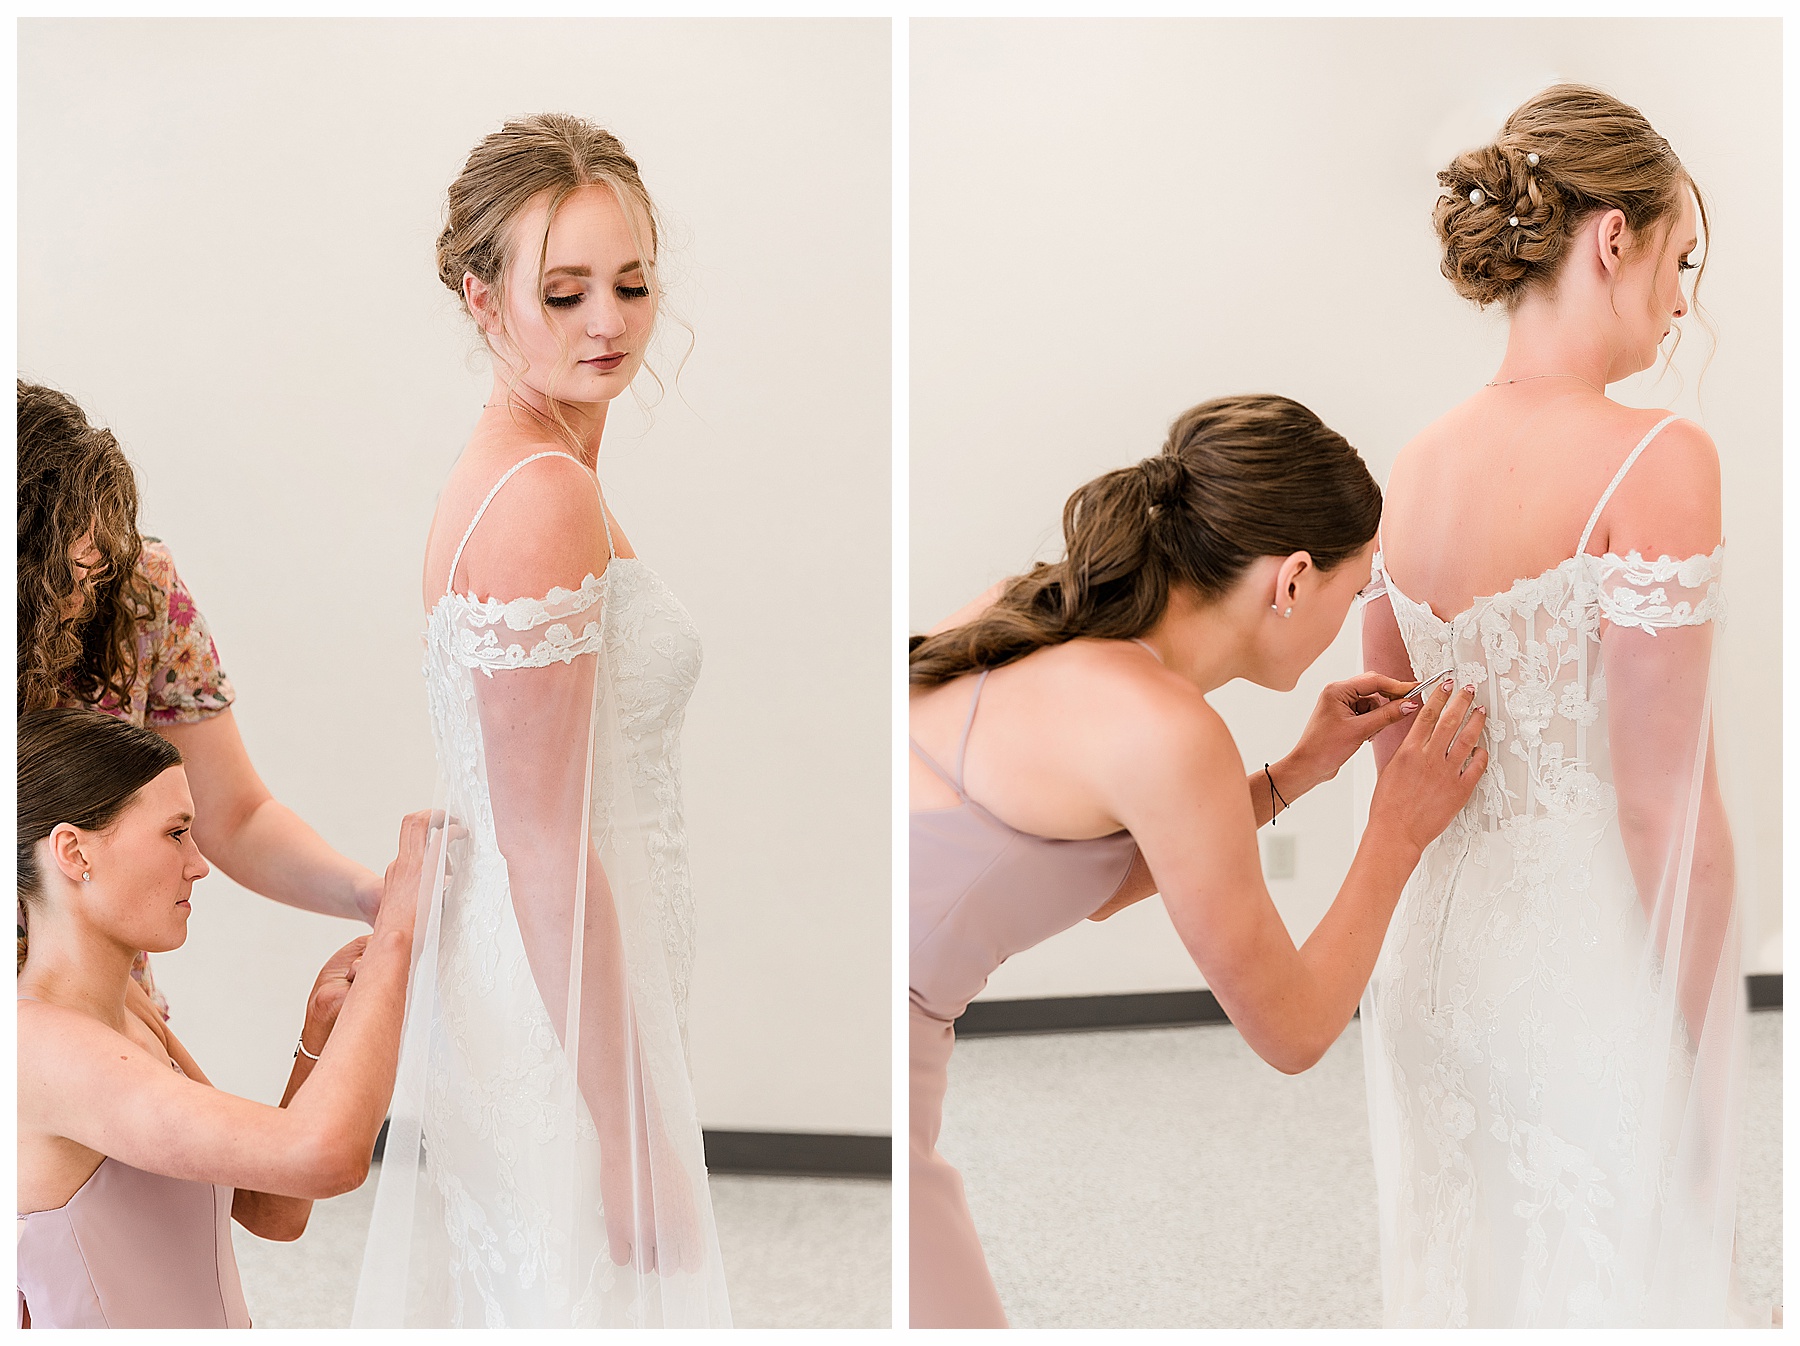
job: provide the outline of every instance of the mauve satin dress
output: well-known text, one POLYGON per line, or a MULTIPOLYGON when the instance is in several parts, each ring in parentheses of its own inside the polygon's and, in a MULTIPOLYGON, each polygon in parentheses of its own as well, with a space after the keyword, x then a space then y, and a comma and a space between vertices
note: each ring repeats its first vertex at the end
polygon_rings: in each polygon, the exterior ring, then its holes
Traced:
POLYGON ((1126 831, 1082 841, 1045 838, 1011 828, 969 797, 962 787, 963 760, 986 672, 977 675, 953 775, 913 743, 912 749, 928 767, 956 791, 959 804, 910 814, 910 1325, 914 1327, 1005 1327, 1006 1320, 968 1209, 960 1176, 936 1151, 956 1019, 1005 959, 1091 916, 1121 888, 1139 852, 1126 831))

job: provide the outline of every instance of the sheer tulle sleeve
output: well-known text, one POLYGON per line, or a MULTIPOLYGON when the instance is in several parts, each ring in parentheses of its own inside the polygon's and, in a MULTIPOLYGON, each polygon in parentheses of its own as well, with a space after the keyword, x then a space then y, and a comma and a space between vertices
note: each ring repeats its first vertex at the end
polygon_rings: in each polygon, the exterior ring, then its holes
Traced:
POLYGON ((427 672, 443 770, 443 807, 463 826, 421 920, 400 1072, 354 1321, 357 1325, 580 1326, 721 1325, 728 1315, 702 1151, 651 874, 650 837, 632 777, 627 729, 611 672, 609 579, 604 575, 506 601, 447 596, 428 624, 427 672))
POLYGON ((1651 1008, 1618 1058, 1631 1064, 1641 1105, 1639 1147, 1645 1159, 1661 1154, 1660 1171, 1624 1188, 1644 1201, 1643 1216, 1624 1225, 1645 1246, 1623 1250, 1629 1265, 1645 1267, 1649 1311, 1642 1320, 1670 1324, 1703 1321, 1720 1308, 1678 1299, 1683 1287, 1728 1284, 1732 1251, 1737 1163, 1736 1105, 1741 1083, 1742 986, 1739 971, 1734 850, 1719 786, 1713 726, 1716 636, 1723 617, 1721 549, 1683 559, 1596 558, 1605 700, 1619 831, 1642 919, 1635 1002, 1651 1008))

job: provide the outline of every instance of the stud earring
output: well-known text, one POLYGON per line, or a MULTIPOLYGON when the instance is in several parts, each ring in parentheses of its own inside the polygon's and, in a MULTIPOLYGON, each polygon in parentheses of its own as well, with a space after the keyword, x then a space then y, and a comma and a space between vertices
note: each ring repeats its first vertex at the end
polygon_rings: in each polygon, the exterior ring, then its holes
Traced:
POLYGON ((1291 606, 1283 612, 1276 603, 1271 603, 1271 611, 1279 612, 1284 618, 1291 617, 1292 608, 1291 606))
POLYGON ((91 881, 91 872, 87 871, 84 871, 83 876, 83 881, 86 882, 91 881))

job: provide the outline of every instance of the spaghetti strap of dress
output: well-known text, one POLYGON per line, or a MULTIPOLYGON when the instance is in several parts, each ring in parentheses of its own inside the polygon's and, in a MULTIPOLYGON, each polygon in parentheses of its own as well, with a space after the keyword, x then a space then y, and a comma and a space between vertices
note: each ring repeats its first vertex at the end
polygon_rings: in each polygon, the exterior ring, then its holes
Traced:
POLYGON ((953 774, 936 761, 917 741, 909 735, 911 749, 929 769, 953 789, 961 800, 970 802, 962 783, 967 745, 983 686, 991 670, 983 669, 977 677, 956 752, 956 766, 953 774))
POLYGON ((508 481, 525 466, 540 459, 558 457, 576 463, 592 481, 600 504, 607 545, 607 562, 614 559, 616 553, 605 501, 596 474, 588 472, 585 464, 571 454, 555 450, 546 450, 527 456, 508 469, 492 486, 473 515, 454 554, 446 581, 446 592, 452 592, 454 576, 462 555, 485 511, 508 481))
POLYGON ((1591 536, 1606 505, 1631 468, 1661 430, 1680 417, 1671 413, 1655 424, 1644 436, 1623 462, 1596 504, 1589 518, 1576 551, 1577 556, 1586 552, 1591 536))

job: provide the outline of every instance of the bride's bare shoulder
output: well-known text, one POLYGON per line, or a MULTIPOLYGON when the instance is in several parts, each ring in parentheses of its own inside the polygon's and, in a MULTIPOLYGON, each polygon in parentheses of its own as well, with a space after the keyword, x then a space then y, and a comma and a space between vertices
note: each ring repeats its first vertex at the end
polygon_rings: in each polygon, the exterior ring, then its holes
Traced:
POLYGON ((481 596, 537 595, 557 586, 573 588, 605 567, 605 526, 592 473, 581 463, 561 453, 531 461, 531 452, 464 454, 446 484, 431 550, 451 553, 486 498, 504 480, 482 513, 462 552, 453 586, 460 591, 472 588, 481 596))
POLYGON ((1470 402, 1465 402, 1448 410, 1416 432, 1395 454, 1384 485, 1384 494, 1390 497, 1397 491, 1403 496, 1411 489, 1429 484, 1480 431, 1481 423, 1470 402))
MULTIPOLYGON (((1628 472, 1609 501, 1598 531, 1604 533, 1605 549, 1621 555, 1634 550, 1647 558, 1662 555, 1681 557, 1710 552, 1722 539, 1722 498, 1719 453, 1714 440, 1699 424, 1678 418, 1663 427, 1628 472)), ((1621 427, 1634 444, 1669 413, 1622 408, 1621 427)))

